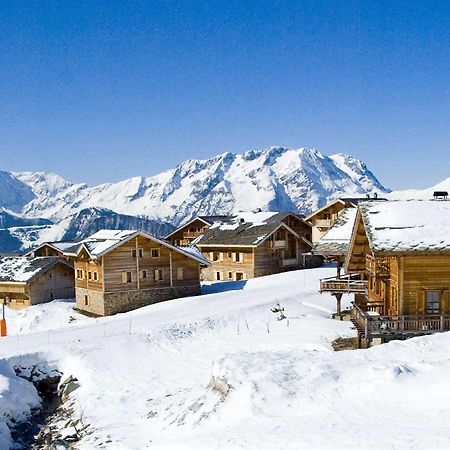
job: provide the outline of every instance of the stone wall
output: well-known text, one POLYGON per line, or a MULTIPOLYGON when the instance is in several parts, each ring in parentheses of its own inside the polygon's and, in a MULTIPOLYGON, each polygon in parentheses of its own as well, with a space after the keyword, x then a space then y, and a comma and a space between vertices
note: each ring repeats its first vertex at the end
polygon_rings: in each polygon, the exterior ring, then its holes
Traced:
POLYGON ((77 287, 76 290, 76 308, 91 314, 102 316, 111 315, 136 309, 145 306, 163 301, 182 297, 199 295, 201 293, 199 284, 188 285, 172 287, 165 287, 149 289, 132 290, 126 291, 105 293, 93 291, 77 287), (88 305, 85 304, 85 295, 87 295, 88 305))
POLYGON ((88 313, 101 316, 105 315, 104 296, 102 292, 95 291, 80 287, 76 287, 76 306, 78 310, 85 311, 88 313), (85 304, 85 296, 87 296, 87 304, 85 304))
POLYGON ((111 315, 121 312, 125 312, 156 303, 172 299, 183 297, 199 295, 201 292, 199 283, 194 285, 189 285, 173 287, 167 287, 116 292, 106 293, 104 295, 104 315, 111 315))

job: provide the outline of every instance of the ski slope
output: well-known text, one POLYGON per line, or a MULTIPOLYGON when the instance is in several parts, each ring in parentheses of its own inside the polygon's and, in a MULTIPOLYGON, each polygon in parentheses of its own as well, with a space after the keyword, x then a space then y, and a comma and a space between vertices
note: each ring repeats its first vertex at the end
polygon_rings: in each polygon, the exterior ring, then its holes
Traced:
MULTIPOLYGON (((11 369, 15 364, 41 363, 78 378, 82 386, 71 394, 76 400, 77 411, 93 432, 78 444, 79 449, 107 448, 116 450, 171 449, 304 449, 376 448, 409 449, 450 447, 449 413, 446 405, 450 399, 450 336, 446 334, 392 343, 366 350, 333 352, 330 343, 335 337, 354 335, 350 323, 329 319, 335 305, 331 296, 318 294, 318 279, 334 274, 334 268, 324 268, 296 271, 237 283, 216 283, 204 286, 205 295, 165 302, 109 318, 68 320, 73 313, 67 308, 67 321, 51 305, 47 305, 47 319, 33 322, 35 332, 19 334, 2 339, 0 347, 0 409, 18 417, 38 401, 28 383, 17 379, 11 369), (278 321, 271 311, 278 299, 290 321, 278 321), (53 330, 49 325, 53 313, 56 317, 53 330)), ((7 418, 0 426, 0 449, 8 440, 7 418)), ((17 316, 11 316, 11 327, 18 330, 17 316)))

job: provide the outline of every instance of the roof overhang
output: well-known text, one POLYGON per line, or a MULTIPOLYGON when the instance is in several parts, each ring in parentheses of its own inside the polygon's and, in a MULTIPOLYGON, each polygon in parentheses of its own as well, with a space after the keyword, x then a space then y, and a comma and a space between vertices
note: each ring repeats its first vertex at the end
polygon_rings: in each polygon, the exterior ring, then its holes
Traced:
POLYGON ((164 239, 168 239, 169 238, 174 234, 178 232, 187 226, 188 226, 197 220, 199 220, 205 224, 206 225, 210 226, 211 224, 206 221, 207 220, 202 219, 198 216, 196 216, 190 220, 176 229, 166 236, 165 235, 164 239))

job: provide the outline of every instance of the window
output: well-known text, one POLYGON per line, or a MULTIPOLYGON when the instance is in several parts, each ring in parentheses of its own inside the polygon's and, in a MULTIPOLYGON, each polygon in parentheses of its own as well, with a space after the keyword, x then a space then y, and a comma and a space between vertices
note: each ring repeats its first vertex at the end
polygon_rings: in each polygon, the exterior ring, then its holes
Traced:
POLYGON ((182 267, 178 267, 180 268, 177 268, 177 279, 179 280, 183 280, 183 276, 184 276, 183 272, 183 268, 182 267))
POLYGON ((240 272, 236 272, 236 281, 239 281, 244 279, 244 273, 240 272))
POLYGON ((98 281, 99 279, 98 272, 94 271, 93 273, 93 277, 94 281, 98 281))
POLYGON ((143 270, 141 271, 140 272, 140 278, 142 279, 146 279, 147 277, 147 270, 143 270))
POLYGON ((87 306, 89 305, 89 299, 88 295, 84 295, 84 305, 87 306))
POLYGON ((427 291, 426 294, 426 315, 440 314, 440 291, 427 291))
MULTIPOLYGON (((219 261, 220 259, 220 257, 221 253, 216 251, 212 252, 210 252, 210 257, 211 261, 219 261)), ((223 261, 223 256, 222 259, 223 261)))
POLYGON ((136 249, 131 249, 131 252, 132 258, 136 258, 137 256, 137 254, 136 249))
POLYGON ((160 256, 160 249, 158 248, 153 248, 155 249, 151 249, 151 257, 154 258, 159 258, 160 256))
POLYGON ((77 269, 76 271, 76 275, 77 279, 81 279, 80 280, 84 279, 84 271, 81 269, 77 269))
POLYGON ((155 269, 154 273, 155 281, 162 281, 163 279, 163 269, 155 269))
POLYGON ((234 253, 234 261, 239 263, 243 263, 244 261, 244 253, 234 253))
POLYGON ((216 280, 219 281, 221 280, 221 273, 222 272, 218 271, 216 273, 216 280))
POLYGON ((228 272, 228 279, 231 280, 233 279, 233 273, 232 272, 228 272))
POLYGON ((49 274, 48 278, 51 279, 52 279, 52 274, 49 274))
POLYGON ((131 283, 132 281, 132 272, 130 271, 124 271, 126 272, 122 272, 122 283, 131 283))
POLYGON ((92 272, 90 271, 88 271, 88 280, 92 280, 92 272))

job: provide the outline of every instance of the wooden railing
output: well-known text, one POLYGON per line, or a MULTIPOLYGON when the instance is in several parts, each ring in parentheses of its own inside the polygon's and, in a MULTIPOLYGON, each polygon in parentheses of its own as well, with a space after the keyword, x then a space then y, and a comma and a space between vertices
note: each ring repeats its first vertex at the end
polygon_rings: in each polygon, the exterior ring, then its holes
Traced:
POLYGON ((349 274, 339 278, 335 277, 324 278, 320 280, 320 292, 343 293, 366 293, 367 289, 367 280, 361 280, 359 274, 349 274))
POLYGON ((352 313, 352 321, 356 326, 359 332, 363 334, 366 339, 397 336, 410 336, 428 334, 450 330, 450 316, 438 315, 381 315, 375 312, 365 311, 358 305, 354 303, 352 313))
POLYGON ((332 220, 330 219, 318 219, 314 221, 314 226, 319 227, 330 227, 332 223, 332 220))

